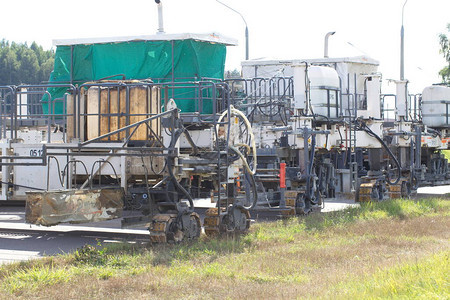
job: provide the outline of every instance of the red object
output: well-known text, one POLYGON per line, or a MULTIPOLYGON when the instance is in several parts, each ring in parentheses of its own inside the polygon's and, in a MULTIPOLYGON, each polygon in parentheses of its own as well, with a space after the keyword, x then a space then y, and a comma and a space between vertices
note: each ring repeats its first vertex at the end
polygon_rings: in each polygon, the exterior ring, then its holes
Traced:
POLYGON ((286 188, 286 163, 280 163, 280 188, 286 188))

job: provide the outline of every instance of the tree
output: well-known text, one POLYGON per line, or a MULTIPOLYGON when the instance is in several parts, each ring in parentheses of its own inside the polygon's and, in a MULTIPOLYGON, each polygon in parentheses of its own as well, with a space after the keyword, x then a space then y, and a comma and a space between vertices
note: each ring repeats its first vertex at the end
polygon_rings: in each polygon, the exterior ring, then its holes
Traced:
POLYGON ((240 78, 241 76, 240 72, 236 69, 235 69, 232 71, 229 70, 225 72, 225 79, 227 79, 240 78))
MULTIPOLYGON (((444 35, 443 33, 439 35, 440 45, 441 46, 440 53, 443 54, 443 55, 446 60, 448 65, 446 66, 441 70, 440 70, 439 74, 442 78, 443 83, 450 84, 450 42, 449 38, 445 33, 444 35)), ((447 25, 447 29, 450 34, 450 23, 448 24, 447 25)))
POLYGON ((53 68, 54 58, 54 51, 46 51, 40 46, 33 42, 29 48, 26 43, 22 44, 7 41, 3 39, 0 43, 0 85, 38 84, 49 79, 49 76, 53 68))

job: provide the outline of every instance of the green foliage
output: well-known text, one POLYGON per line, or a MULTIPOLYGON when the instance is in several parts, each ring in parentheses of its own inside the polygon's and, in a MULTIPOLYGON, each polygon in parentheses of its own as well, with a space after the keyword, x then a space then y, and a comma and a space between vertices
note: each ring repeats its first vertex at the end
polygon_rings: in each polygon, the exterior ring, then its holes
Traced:
POLYGON ((241 73, 237 70, 239 69, 233 69, 235 70, 230 71, 232 70, 227 70, 225 73, 225 79, 240 78, 241 78, 241 73))
POLYGON ((26 43, 22 44, 2 40, 0 43, 0 85, 36 84, 43 82, 48 80, 54 64, 54 53, 52 50, 46 51, 40 46, 33 42, 29 48, 26 43))
MULTIPOLYGON (((97 248, 96 246, 90 245, 85 245, 81 248, 76 250, 74 254, 74 262, 77 264, 103 265, 104 265, 107 259, 105 252, 107 248, 97 248)), ((102 245, 98 245, 99 247, 102 245)))
MULTIPOLYGON (((446 66, 441 70, 440 70, 439 74, 442 78, 443 83, 450 84, 450 43, 449 38, 445 33, 444 35, 443 33, 439 35, 440 45, 441 46, 440 53, 443 54, 444 58, 445 58, 448 65, 446 66)), ((447 30, 450 34, 450 23, 448 24, 447 25, 447 30)))

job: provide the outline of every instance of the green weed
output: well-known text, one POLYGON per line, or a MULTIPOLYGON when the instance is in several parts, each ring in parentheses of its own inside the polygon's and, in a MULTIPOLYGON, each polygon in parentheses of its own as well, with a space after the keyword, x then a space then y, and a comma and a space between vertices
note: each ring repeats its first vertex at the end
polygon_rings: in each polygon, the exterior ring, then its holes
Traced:
POLYGON ((79 265, 80 264, 100 265, 104 265, 106 263, 108 256, 107 258, 106 251, 106 247, 101 248, 101 244, 98 244, 97 247, 92 245, 86 245, 81 248, 76 250, 73 255, 74 263, 79 265))

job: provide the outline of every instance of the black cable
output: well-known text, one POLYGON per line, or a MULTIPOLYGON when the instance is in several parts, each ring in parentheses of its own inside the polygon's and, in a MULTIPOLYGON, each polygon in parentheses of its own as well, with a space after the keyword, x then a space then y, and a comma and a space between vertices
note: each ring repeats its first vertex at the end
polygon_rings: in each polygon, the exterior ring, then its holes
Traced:
POLYGON ((368 127, 365 123, 361 122, 361 126, 360 128, 379 141, 385 149, 389 155, 394 161, 394 162, 397 166, 397 179, 393 182, 390 181, 389 174, 388 175, 388 183, 391 185, 395 185, 400 181, 401 177, 401 166, 399 162, 392 152, 383 140, 368 127))
POLYGON ((340 128, 338 125, 337 127, 341 142, 340 145, 342 145, 343 141, 342 132, 341 134, 340 128))
MULTIPOLYGON (((248 209, 253 209, 257 204, 258 197, 257 196, 256 182, 253 174, 252 173, 247 171, 244 176, 248 175, 250 177, 253 193, 253 201, 251 206, 247 207, 243 205, 241 206, 245 209, 250 210, 248 209)), ((236 153, 237 154, 232 148, 228 149, 236 153)))
POLYGON ((91 189, 93 188, 92 184, 93 184, 94 171, 94 167, 98 162, 99 166, 99 167, 96 173, 101 171, 102 166, 101 163, 105 163, 109 164, 113 171, 116 178, 117 183, 120 187, 120 182, 118 178, 118 176, 114 167, 111 162, 110 162, 106 160, 102 159, 94 162, 91 169, 90 180, 90 185, 91 189))
POLYGON ((283 108, 282 111, 283 113, 282 115, 282 113, 280 113, 280 118, 284 126, 287 126, 288 124, 288 117, 286 111, 287 110, 285 106, 284 105, 280 106, 283 108), (283 120, 283 115, 284 114, 284 118, 283 120))
MULTIPOLYGON (((155 171, 153 165, 153 156, 150 155, 149 157, 150 159, 150 166, 151 170, 154 174, 155 175, 161 175, 166 168, 167 166, 167 160, 164 160, 164 165, 162 169, 158 172, 155 171)), ((143 155, 142 151, 141 152, 143 155)))
MULTIPOLYGON (((172 158, 170 157, 166 157, 167 164, 167 168, 172 181, 175 185, 187 198, 189 202, 190 207, 190 211, 193 211, 194 207, 193 199, 192 198, 188 191, 179 183, 174 174, 172 168, 173 167, 172 162, 172 158)), ((169 148, 174 148, 177 141, 185 129, 183 128, 181 129, 176 129, 173 133, 169 148)))
POLYGON ((311 150, 310 159, 309 174, 313 173, 312 172, 313 165, 315 152, 316 140, 316 135, 314 134, 312 134, 311 143, 311 150))
POLYGON ((197 155, 198 153, 198 148, 196 144, 194 142, 188 130, 184 127, 182 129, 185 136, 188 142, 191 146, 193 149, 193 155, 197 155))
MULTIPOLYGON (((51 158, 55 159, 55 160, 57 164, 57 168, 59 180, 62 187, 64 187, 64 183, 62 177, 61 179, 61 174, 60 165, 58 160, 55 156, 51 155, 48 156, 48 161, 47 163, 49 167, 50 163, 50 160, 51 158)), ((47 178, 47 182, 49 180, 48 176, 47 178)), ((48 185, 48 182, 47 183, 48 185)))
MULTIPOLYGON (((89 184, 91 179, 86 166, 83 161, 79 160, 71 160, 67 162, 62 172, 62 176, 63 182, 65 179, 66 169, 68 173, 68 170, 69 164, 75 163, 75 169, 76 167, 76 163, 81 163, 81 164, 84 168, 86 175, 87 176, 89 181, 88 182, 89 184)), ((68 174, 67 176, 69 176, 68 174)))
POLYGON ((427 128, 428 131, 432 133, 433 133, 434 136, 439 136, 441 139, 442 137, 440 132, 436 130, 431 128, 427 128))

